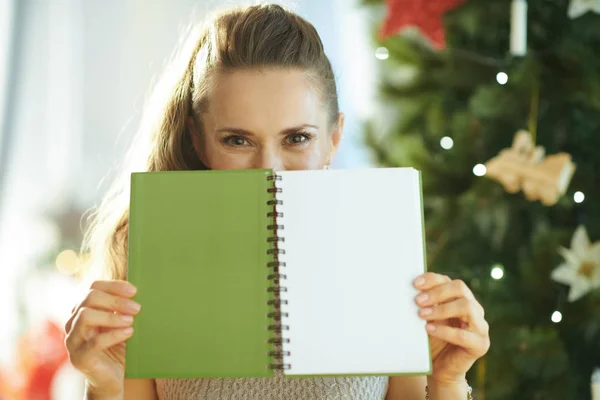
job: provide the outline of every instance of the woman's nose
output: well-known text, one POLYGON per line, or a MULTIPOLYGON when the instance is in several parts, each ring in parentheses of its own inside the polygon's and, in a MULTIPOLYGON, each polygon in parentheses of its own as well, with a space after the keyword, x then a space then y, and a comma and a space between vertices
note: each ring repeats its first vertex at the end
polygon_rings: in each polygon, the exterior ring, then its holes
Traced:
POLYGON ((282 170, 284 164, 280 153, 271 149, 267 149, 265 148, 256 154, 253 167, 257 169, 265 169, 282 170))

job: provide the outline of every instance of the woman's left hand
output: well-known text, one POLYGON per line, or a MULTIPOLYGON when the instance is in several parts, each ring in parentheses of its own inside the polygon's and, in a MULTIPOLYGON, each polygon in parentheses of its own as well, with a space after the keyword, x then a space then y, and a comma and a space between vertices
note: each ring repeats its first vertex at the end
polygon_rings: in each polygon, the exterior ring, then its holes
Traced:
POLYGON ((466 284, 460 280, 452 280, 447 276, 434 273, 426 273, 415 280, 414 285, 421 292, 416 298, 416 302, 420 307, 419 314, 422 319, 428 321, 427 330, 431 338, 431 344, 433 367, 431 378, 440 383, 464 382, 466 374, 476 360, 486 354, 490 346, 489 331, 489 326, 484 317, 484 310, 466 284))

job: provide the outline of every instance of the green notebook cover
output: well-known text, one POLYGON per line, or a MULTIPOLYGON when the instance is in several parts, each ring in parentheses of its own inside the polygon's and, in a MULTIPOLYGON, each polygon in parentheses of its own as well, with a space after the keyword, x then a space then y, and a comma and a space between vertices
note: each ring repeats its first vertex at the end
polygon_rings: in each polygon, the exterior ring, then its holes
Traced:
POLYGON ((267 215, 273 208, 266 203, 275 196, 266 189, 273 187, 270 170, 246 170, 242 171, 185 171, 134 173, 131 177, 128 280, 139 289, 135 299, 143 306, 134 323, 134 333, 127 343, 125 377, 133 378, 273 376, 273 371, 268 367, 274 360, 268 353, 274 349, 268 342, 273 335, 267 328, 274 320, 267 315, 273 310, 267 303, 270 298, 267 264, 274 258, 266 252, 273 245, 266 240, 273 235, 266 227, 274 221, 267 215))

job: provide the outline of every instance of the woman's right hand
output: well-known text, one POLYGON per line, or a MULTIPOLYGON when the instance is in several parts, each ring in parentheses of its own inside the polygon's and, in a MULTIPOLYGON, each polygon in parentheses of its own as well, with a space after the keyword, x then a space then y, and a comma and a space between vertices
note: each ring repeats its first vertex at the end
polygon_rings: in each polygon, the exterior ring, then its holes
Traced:
POLYGON ((140 306, 130 298, 136 294, 136 288, 127 281, 95 281, 83 301, 73 309, 72 314, 65 327, 67 335, 65 341, 71 363, 85 375, 88 394, 93 394, 95 398, 122 398, 124 387, 125 341, 132 336, 133 316, 139 312, 140 306))

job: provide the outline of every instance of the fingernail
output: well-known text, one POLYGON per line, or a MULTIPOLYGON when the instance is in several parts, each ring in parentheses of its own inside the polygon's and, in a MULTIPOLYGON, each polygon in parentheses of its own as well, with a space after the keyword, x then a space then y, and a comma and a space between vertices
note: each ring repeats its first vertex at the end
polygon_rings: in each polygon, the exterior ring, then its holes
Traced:
POLYGON ((125 291, 129 294, 133 295, 134 294, 137 292, 137 288, 131 284, 130 283, 126 283, 125 287, 125 291))
POLYGON ((429 322, 426 326, 426 330, 430 332, 432 332, 436 330, 436 326, 434 324, 430 323, 429 322))
POLYGON ((429 297, 430 296, 426 293, 420 293, 416 298, 417 303, 421 304, 425 303, 425 302, 429 297))
POLYGON ((136 313, 139 312, 141 308, 140 304, 132 301, 129 301, 126 305, 126 309, 130 312, 136 313))
POLYGON ((120 318, 123 322, 128 323, 132 323, 133 321, 133 316, 129 315, 121 315, 120 318))
POLYGON ((432 314, 433 311, 432 308, 423 308, 420 310, 420 314, 424 316, 426 316, 432 314))
POLYGON ((425 279, 421 277, 418 277, 414 282, 414 284, 417 288, 423 286, 425 283, 425 279))
POLYGON ((123 329, 122 331, 124 335, 128 336, 132 334, 133 332, 133 328, 130 327, 130 328, 123 329))

